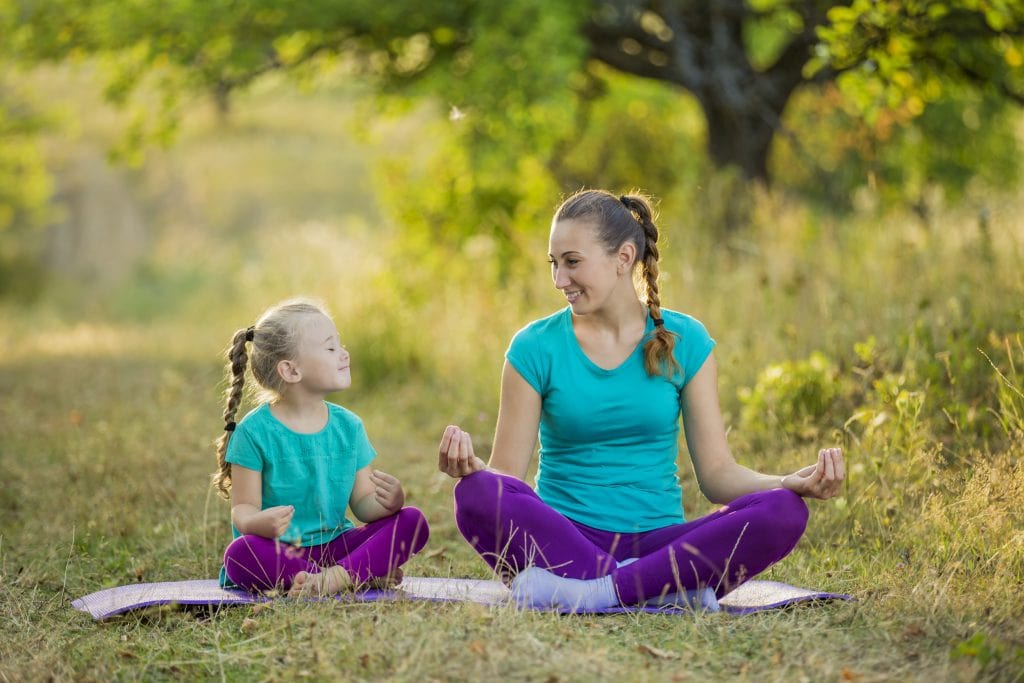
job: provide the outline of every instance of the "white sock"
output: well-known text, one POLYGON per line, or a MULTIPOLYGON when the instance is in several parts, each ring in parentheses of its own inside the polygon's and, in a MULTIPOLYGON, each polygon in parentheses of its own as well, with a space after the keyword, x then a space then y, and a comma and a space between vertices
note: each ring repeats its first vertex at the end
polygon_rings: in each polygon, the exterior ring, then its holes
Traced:
POLYGON ((619 605, 615 588, 610 575, 590 580, 582 580, 560 577, 547 570, 537 567, 531 567, 517 574, 511 585, 512 598, 519 607, 538 609, 557 609, 575 612, 595 611, 619 605))

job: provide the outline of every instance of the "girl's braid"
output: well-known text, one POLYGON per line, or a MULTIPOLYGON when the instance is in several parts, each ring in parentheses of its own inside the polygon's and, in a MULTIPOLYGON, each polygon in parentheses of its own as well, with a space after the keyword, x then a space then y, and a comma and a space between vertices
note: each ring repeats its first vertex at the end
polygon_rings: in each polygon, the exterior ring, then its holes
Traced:
POLYGON ((227 398, 223 416, 226 427, 216 443, 216 448, 218 469, 213 476, 213 483, 222 497, 229 498, 231 485, 231 466, 225 459, 227 446, 235 426, 235 417, 243 397, 248 359, 246 344, 253 339, 254 333, 253 328, 237 330, 234 335, 228 353, 228 377, 230 384, 226 392, 227 398))

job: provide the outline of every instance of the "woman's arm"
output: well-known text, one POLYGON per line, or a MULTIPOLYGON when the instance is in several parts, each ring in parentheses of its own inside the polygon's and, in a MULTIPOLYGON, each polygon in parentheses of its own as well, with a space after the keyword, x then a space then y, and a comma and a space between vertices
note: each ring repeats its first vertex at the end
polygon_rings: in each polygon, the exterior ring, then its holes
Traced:
POLYGON ((804 496, 827 499, 837 494, 844 477, 844 465, 841 448, 823 449, 818 454, 818 462, 786 476, 761 474, 736 463, 728 447, 723 420, 721 415, 717 385, 717 364, 712 353, 700 369, 685 386, 682 393, 682 411, 686 439, 701 490, 712 503, 726 504, 747 493, 784 487, 804 496))
POLYGON ((404 504, 404 492, 398 479, 384 472, 366 466, 356 472, 355 480, 349 502, 350 507, 355 517, 365 523, 371 522, 397 513, 404 504))
POLYGON ((294 514, 294 506, 277 506, 262 510, 262 476, 261 472, 233 464, 231 468, 231 510, 232 522, 238 531, 244 535, 255 535, 267 538, 278 538, 286 532, 294 514))
MULTIPOLYGON (((541 409, 541 397, 507 360, 503 367, 499 408, 494 444, 490 460, 486 467, 500 473, 525 479, 536 445, 541 409)), ((459 478, 485 468, 484 462, 474 455, 471 439, 468 434, 455 425, 449 425, 446 429, 439 448, 439 469, 453 477, 459 478)))

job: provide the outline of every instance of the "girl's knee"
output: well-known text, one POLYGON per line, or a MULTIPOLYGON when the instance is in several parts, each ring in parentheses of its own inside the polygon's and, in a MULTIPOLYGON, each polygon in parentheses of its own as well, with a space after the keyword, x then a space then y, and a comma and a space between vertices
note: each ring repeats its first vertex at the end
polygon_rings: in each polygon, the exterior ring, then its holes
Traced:
POLYGON ((425 515, 416 507, 408 506, 401 509, 397 514, 397 524, 403 531, 403 535, 409 538, 412 542, 413 552, 418 552, 426 543, 429 538, 429 526, 425 515))

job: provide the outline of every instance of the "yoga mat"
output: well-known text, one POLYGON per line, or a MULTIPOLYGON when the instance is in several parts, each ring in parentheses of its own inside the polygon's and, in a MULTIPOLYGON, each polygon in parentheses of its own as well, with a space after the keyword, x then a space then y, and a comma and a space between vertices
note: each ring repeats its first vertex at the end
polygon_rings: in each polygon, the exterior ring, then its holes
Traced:
MULTIPOLYGON (((134 610, 156 605, 181 605, 224 606, 262 603, 277 599, 236 589, 221 588, 216 579, 130 584, 96 592, 74 600, 71 605, 99 620, 134 610)), ((488 605, 509 604, 509 591, 500 581, 458 578, 405 577, 397 590, 370 590, 354 593, 344 593, 334 598, 342 601, 367 602, 410 599, 449 602, 473 602, 488 605)), ((799 603, 820 600, 852 600, 849 595, 808 590, 779 582, 751 580, 717 601, 721 610, 739 615, 780 608, 799 603)), ((598 613, 652 612, 657 613, 693 613, 690 608, 670 606, 658 607, 639 606, 609 608, 598 613)))

